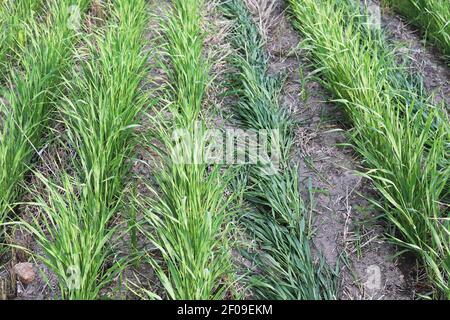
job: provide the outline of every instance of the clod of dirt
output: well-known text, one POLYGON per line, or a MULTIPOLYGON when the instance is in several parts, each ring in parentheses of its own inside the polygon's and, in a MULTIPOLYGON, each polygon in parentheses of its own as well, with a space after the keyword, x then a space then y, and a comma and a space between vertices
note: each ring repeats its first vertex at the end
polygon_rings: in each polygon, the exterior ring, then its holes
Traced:
POLYGON ((25 285, 29 285, 30 284, 35 280, 36 276, 32 263, 26 262, 24 263, 19 263, 15 265, 13 269, 21 283, 25 285))

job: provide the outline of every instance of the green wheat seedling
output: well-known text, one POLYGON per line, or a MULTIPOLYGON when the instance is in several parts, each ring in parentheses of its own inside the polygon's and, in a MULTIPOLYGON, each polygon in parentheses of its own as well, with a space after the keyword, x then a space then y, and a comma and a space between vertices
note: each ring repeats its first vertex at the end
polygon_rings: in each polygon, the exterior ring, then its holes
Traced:
POLYGON ((57 275, 62 299, 98 299, 101 295, 101 291, 124 268, 124 260, 117 257, 120 253, 114 245, 117 227, 114 221, 124 209, 123 200, 125 184, 130 168, 130 163, 137 141, 134 130, 137 125, 138 116, 147 104, 146 93, 141 90, 148 70, 146 66, 148 55, 144 49, 146 44, 147 8, 145 0, 113 0, 109 8, 110 17, 106 25, 91 38, 86 37, 87 57, 79 62, 81 70, 73 69, 75 75, 64 82, 69 93, 62 105, 62 118, 67 130, 67 143, 75 154, 72 164, 75 174, 62 173, 58 184, 40 176, 47 190, 46 195, 38 197, 36 205, 43 211, 40 220, 27 225, 45 254, 39 258, 57 275))
POLYGON ((428 108, 416 108, 414 99, 408 102, 403 98, 399 99, 398 89, 392 85, 392 74, 397 71, 393 66, 392 53, 379 45, 379 39, 368 33, 361 32, 361 12, 348 1, 342 1, 338 4, 330 0, 290 0, 295 25, 305 37, 312 56, 323 77, 323 84, 345 108, 346 112, 354 127, 350 133, 356 150, 362 155, 363 163, 368 170, 364 175, 370 179, 383 198, 379 201, 374 201, 398 230, 400 237, 392 236, 393 240, 402 247, 415 253, 419 256, 435 289, 435 294, 450 298, 449 276, 450 250, 449 226, 448 195, 448 180, 450 173, 448 162, 449 132, 448 117, 442 109, 436 106, 428 108))
POLYGON ((323 259, 316 263, 312 255, 306 229, 307 209, 301 197, 298 176, 298 168, 290 163, 290 154, 294 138, 295 123, 287 113, 279 105, 279 96, 283 83, 282 78, 268 75, 268 63, 259 31, 243 1, 232 0, 225 3, 224 8, 229 17, 235 21, 232 41, 238 53, 232 58, 232 64, 238 72, 233 79, 233 92, 239 96, 240 100, 234 107, 235 116, 241 128, 254 130, 265 129, 277 129, 280 133, 279 143, 281 151, 280 172, 269 176, 265 175, 259 166, 249 168, 249 189, 244 194, 244 199, 256 207, 256 211, 241 218, 249 232, 256 239, 259 249, 254 253, 245 254, 255 265, 255 269, 249 280, 253 293, 257 297, 265 299, 297 300, 302 299, 335 299, 337 292, 335 276, 323 259))
MULTIPOLYGON (((166 297, 170 299, 223 299, 232 279, 232 267, 229 249, 230 219, 233 197, 225 198, 226 185, 230 180, 231 175, 230 171, 223 172, 219 166, 211 168, 204 164, 175 164, 166 158, 164 165, 156 180, 157 189, 149 188, 153 193, 152 197, 144 203, 146 208, 145 215, 146 220, 151 229, 145 232, 146 236, 156 248, 162 261, 151 259, 150 263, 154 266, 160 281, 164 288, 166 297)), ((205 145, 198 145, 188 151, 202 153, 205 145)))
MULTIPOLYGON (((209 83, 210 63, 204 55, 204 34, 202 26, 203 1, 193 0, 174 0, 165 20, 162 21, 163 47, 163 56, 169 65, 165 69, 167 80, 165 94, 166 105, 151 121, 155 127, 155 135, 162 152, 158 152, 161 163, 156 173, 156 187, 148 186, 153 195, 149 198, 140 200, 140 205, 144 207, 146 226, 143 230, 149 240, 156 247, 156 252, 149 253, 149 261, 155 269, 164 290, 164 296, 170 299, 223 299, 233 279, 229 240, 232 196, 225 196, 226 187, 232 172, 214 164, 209 165, 202 161, 206 146, 203 138, 206 131, 205 122, 201 117, 203 98, 209 83), (171 134, 177 129, 182 130, 192 143, 176 145, 171 134), (197 163, 178 161, 173 155, 179 159, 192 160, 201 160, 197 163), (164 117, 168 110, 170 120, 164 117)), ((158 297, 153 293, 149 293, 148 298, 158 297)))
MULTIPOLYGON (((427 120, 429 115, 429 109, 443 108, 448 107, 444 100, 440 105, 436 106, 433 97, 426 92, 423 78, 419 74, 411 72, 410 57, 402 53, 397 53, 396 43, 389 39, 384 29, 370 21, 373 14, 367 6, 360 6, 358 2, 346 1, 341 4, 345 18, 353 21, 354 32, 358 34, 362 39, 366 39, 372 45, 374 52, 378 54, 383 62, 386 77, 388 77, 390 90, 395 93, 394 99, 399 106, 404 106, 414 112, 421 111, 424 124, 427 120)), ((433 129, 436 129, 439 121, 450 131, 450 126, 448 120, 445 116, 441 118, 439 113, 431 111, 433 115, 433 129)))
POLYGON ((410 21, 416 26, 423 29, 426 38, 439 47, 449 60, 450 58, 450 2, 446 0, 386 0, 387 3, 410 21))
POLYGON ((39 14, 42 7, 43 0, 27 0, 23 1, 5 0, 0 3, 0 83, 3 83, 9 72, 10 67, 15 65, 15 63, 20 57, 27 43, 27 39, 30 35, 27 29, 31 27, 36 18, 39 14))
MULTIPOLYGON (((7 215, 12 209, 23 191, 20 185, 24 178, 26 172, 32 164, 33 160, 43 144, 42 140, 49 123, 49 118, 61 93, 63 82, 62 78, 68 70, 72 62, 72 47, 75 41, 76 32, 69 27, 68 22, 70 15, 69 7, 74 1, 50 1, 47 7, 52 14, 49 24, 41 28, 37 23, 30 23, 29 34, 30 43, 24 50, 19 61, 22 72, 10 71, 9 81, 13 89, 6 96, 7 103, 1 101, 0 108, 4 116, 0 129, 0 223, 3 223, 7 215)), ((78 1, 80 8, 87 8, 89 1, 78 1)))

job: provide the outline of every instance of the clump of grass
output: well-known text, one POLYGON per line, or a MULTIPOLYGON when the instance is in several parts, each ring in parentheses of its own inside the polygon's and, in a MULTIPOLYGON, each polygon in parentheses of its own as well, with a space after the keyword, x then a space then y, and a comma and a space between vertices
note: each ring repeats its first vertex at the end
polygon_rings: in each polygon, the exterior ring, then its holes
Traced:
MULTIPOLYGON (((164 296, 170 299, 223 299, 233 279, 233 267, 231 261, 229 241, 232 196, 226 196, 226 187, 232 173, 218 165, 205 163, 204 157, 207 146, 205 142, 206 126, 201 114, 203 98, 209 83, 210 62, 204 55, 204 33, 202 29, 203 1, 195 0, 174 0, 166 18, 162 23, 163 45, 163 56, 169 65, 165 70, 167 77, 164 106, 157 116, 152 119, 158 152, 161 162, 156 173, 156 187, 148 186, 153 195, 148 199, 140 199, 140 205, 144 207, 145 225, 142 230, 154 246, 156 252, 149 253, 149 261, 154 267, 164 290, 164 296), (172 134, 176 130, 182 130, 184 140, 191 143, 175 143, 172 134), (164 117, 168 110, 170 120, 164 117)), ((147 298, 162 298, 150 292, 147 298)))
POLYGON ((439 47, 449 60, 450 58, 450 2, 446 0, 387 0, 386 2, 393 8, 408 19, 413 24, 418 27, 423 29, 426 38, 439 47))
POLYGON ((30 34, 27 29, 31 27, 39 13, 43 2, 42 0, 27 0, 23 1, 5 0, 0 3, 0 80, 1 84, 7 77, 9 70, 20 57, 20 55, 26 46, 27 40, 30 34))
POLYGON ((240 100, 234 107, 235 116, 241 128, 253 130, 276 129, 279 133, 278 142, 280 146, 280 170, 273 175, 267 175, 260 165, 249 168, 249 188, 244 194, 244 199, 256 207, 256 211, 247 214, 242 220, 248 231, 256 240, 258 247, 256 252, 246 254, 255 264, 256 269, 249 280, 253 292, 257 297, 265 299, 303 299, 335 299, 337 294, 336 277, 322 258, 319 263, 313 258, 305 220, 307 209, 301 198, 298 177, 298 168, 290 163, 290 154, 293 143, 295 123, 287 112, 279 106, 279 96, 284 80, 280 77, 273 77, 268 74, 268 63, 261 34, 243 1, 231 0, 225 3, 224 7, 229 17, 235 21, 232 41, 238 53, 233 57, 232 62, 237 72, 233 80, 233 92, 239 96, 240 100))
POLYGON ((75 174, 61 173, 60 185, 40 176, 47 190, 45 196, 38 197, 36 205, 42 210, 41 220, 27 225, 45 254, 39 258, 57 275, 62 299, 99 299, 102 290, 124 266, 124 260, 116 257, 121 253, 114 249, 117 225, 114 221, 124 209, 123 200, 125 181, 130 169, 129 159, 132 155, 137 141, 134 130, 138 115, 145 108, 147 101, 146 93, 141 90, 147 71, 146 65, 148 56, 145 50, 145 37, 147 22, 147 8, 145 0, 112 0, 109 8, 110 17, 105 27, 90 39, 85 39, 88 55, 80 64, 81 70, 74 69, 74 77, 65 80, 65 87, 69 93, 62 105, 62 118, 67 131, 67 145, 73 149, 75 155, 72 162, 75 174))
MULTIPOLYGON (((9 79, 12 89, 6 96, 8 103, 1 102, 0 107, 4 116, 0 130, 0 223, 3 223, 8 213, 14 208, 14 204, 19 198, 23 190, 20 185, 27 171, 32 165, 33 159, 43 144, 43 137, 49 123, 50 116, 61 93, 63 82, 62 78, 68 70, 72 62, 72 53, 71 49, 74 44, 76 31, 70 28, 68 21, 70 16, 69 7, 74 1, 50 1, 47 8, 52 14, 49 22, 44 26, 40 27, 37 22, 31 22, 27 31, 29 43, 22 53, 19 62, 21 72, 10 71, 9 79)), ((77 2, 82 10, 86 8, 89 2, 85 0, 77 2)))
POLYGON ((372 181, 383 199, 375 202, 398 231, 398 235, 392 235, 392 239, 404 249, 414 252, 420 257, 435 291, 429 294, 450 298, 449 276, 450 272, 449 217, 447 208, 449 168, 448 163, 449 131, 447 114, 439 107, 417 108, 415 94, 407 95, 413 99, 408 102, 392 83, 392 77, 397 71, 391 51, 380 45, 380 38, 376 36, 378 32, 361 32, 361 14, 359 6, 349 1, 342 1, 337 4, 330 0, 290 0, 295 25, 304 35, 312 56, 323 77, 323 83, 335 96, 337 102, 342 103, 354 127, 350 133, 353 139, 355 149, 363 156, 363 164, 369 169, 364 175, 372 181))
POLYGON ((250 284, 256 297, 271 300, 308 300, 337 299, 337 275, 320 255, 318 259, 314 259, 311 249, 311 243, 308 237, 309 232, 307 224, 306 207, 301 197, 298 178, 298 167, 290 166, 281 173, 271 176, 262 177, 256 174, 251 174, 250 190, 244 195, 246 200, 257 207, 257 211, 249 213, 242 219, 250 233, 257 241, 260 251, 245 255, 255 263, 255 272, 250 279, 250 284))

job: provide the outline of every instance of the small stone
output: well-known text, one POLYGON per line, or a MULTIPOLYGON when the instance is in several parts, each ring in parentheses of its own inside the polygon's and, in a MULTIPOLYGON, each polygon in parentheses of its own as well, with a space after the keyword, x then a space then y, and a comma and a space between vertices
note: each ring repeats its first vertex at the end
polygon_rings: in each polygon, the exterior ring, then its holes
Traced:
POLYGON ((27 285, 33 282, 35 278, 35 273, 33 269, 33 265, 28 262, 24 262, 26 263, 19 263, 14 266, 14 270, 18 278, 23 284, 27 285))

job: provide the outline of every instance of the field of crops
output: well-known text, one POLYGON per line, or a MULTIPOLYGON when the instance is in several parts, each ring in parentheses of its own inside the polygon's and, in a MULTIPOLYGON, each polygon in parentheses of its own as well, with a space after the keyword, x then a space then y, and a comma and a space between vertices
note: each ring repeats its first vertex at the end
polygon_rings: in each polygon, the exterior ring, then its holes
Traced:
POLYGON ((0 0, 0 300, 167 300, 285 300, 450 299, 450 0, 0 0))

